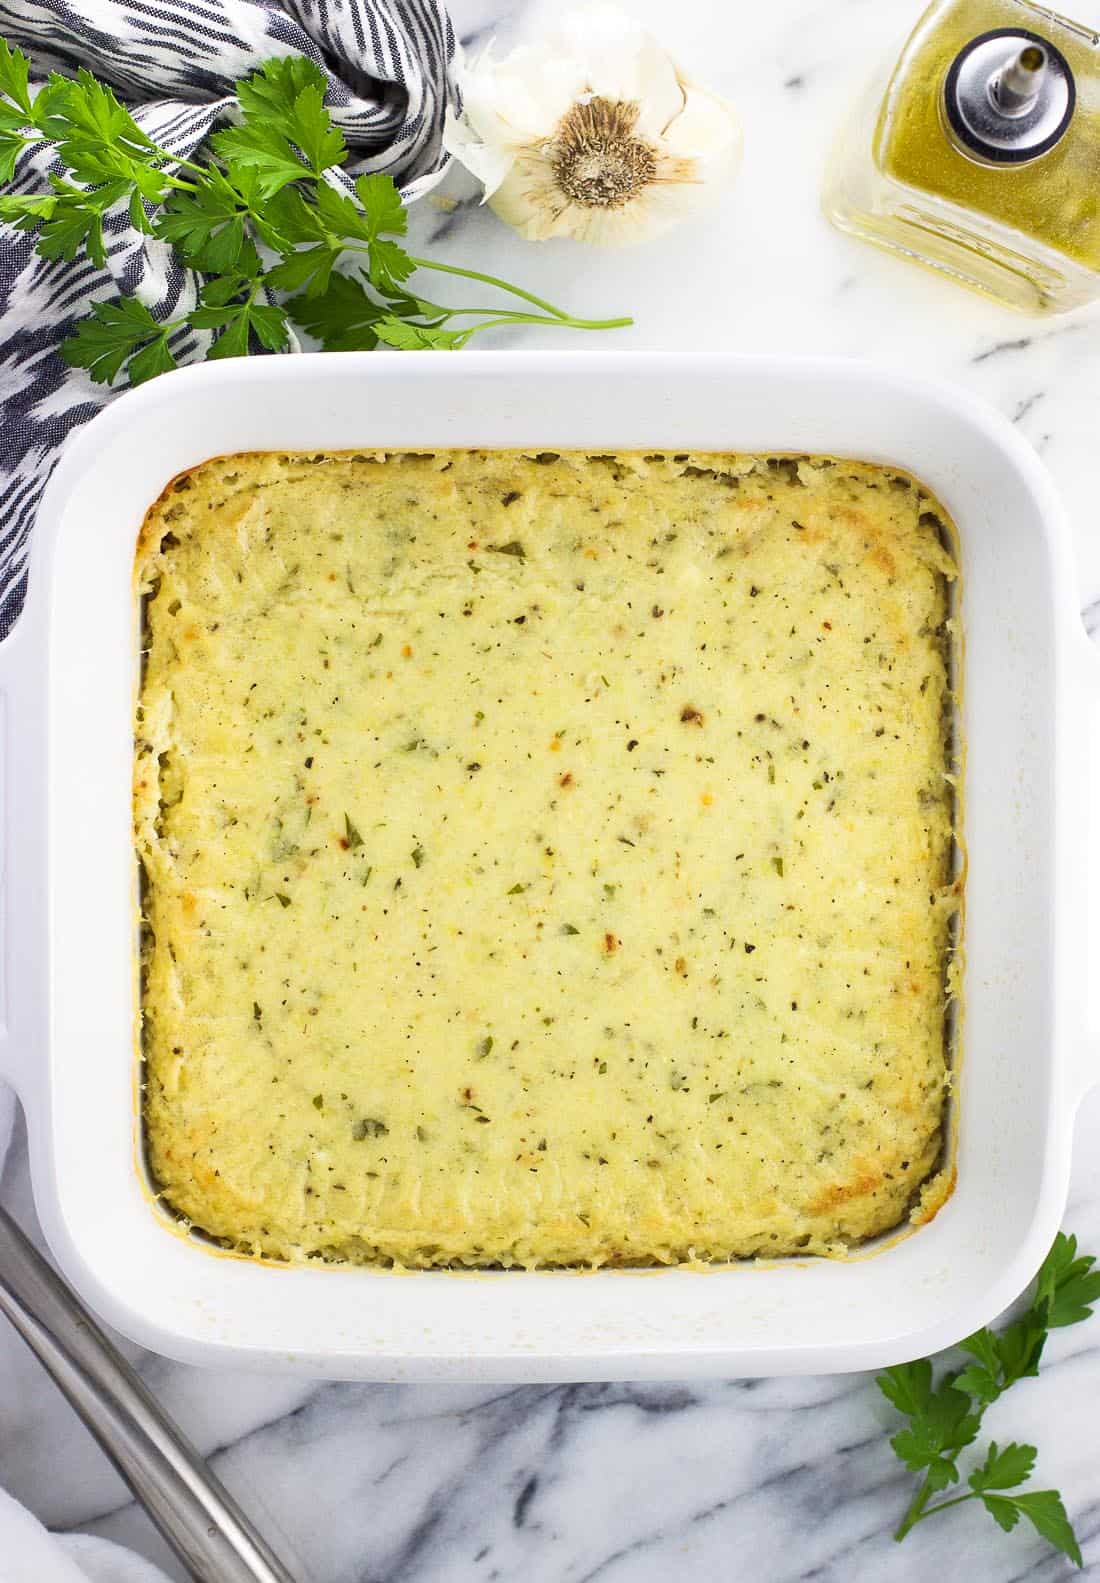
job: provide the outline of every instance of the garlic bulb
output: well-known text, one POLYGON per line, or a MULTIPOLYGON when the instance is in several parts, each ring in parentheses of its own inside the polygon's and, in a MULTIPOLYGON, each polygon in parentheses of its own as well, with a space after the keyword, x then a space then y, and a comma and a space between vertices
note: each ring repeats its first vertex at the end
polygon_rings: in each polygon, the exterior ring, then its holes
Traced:
POLYGON ((683 78, 670 56, 647 31, 612 5, 600 3, 566 16, 546 41, 517 48, 503 60, 494 60, 490 48, 460 71, 463 117, 448 116, 444 146, 484 184, 486 199, 497 214, 530 240, 564 236, 602 244, 633 242, 658 234, 686 215, 713 204, 738 167, 741 149, 741 128, 732 107, 683 78))

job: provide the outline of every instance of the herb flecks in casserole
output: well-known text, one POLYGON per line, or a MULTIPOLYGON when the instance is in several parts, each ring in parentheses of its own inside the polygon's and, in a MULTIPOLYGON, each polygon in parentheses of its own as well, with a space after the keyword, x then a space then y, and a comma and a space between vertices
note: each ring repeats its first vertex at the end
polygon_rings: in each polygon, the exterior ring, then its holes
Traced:
POLYGON ((150 512, 139 553, 149 646, 137 727, 137 843, 147 876, 143 1009, 148 1155, 165 1200, 197 1226, 255 1254, 428 1265, 660 1263, 803 1251, 834 1254, 941 1201, 947 961, 952 917, 946 590, 954 573, 936 504, 916 484, 874 466, 787 459, 442 452, 432 455, 247 455, 214 460, 177 481, 150 512))

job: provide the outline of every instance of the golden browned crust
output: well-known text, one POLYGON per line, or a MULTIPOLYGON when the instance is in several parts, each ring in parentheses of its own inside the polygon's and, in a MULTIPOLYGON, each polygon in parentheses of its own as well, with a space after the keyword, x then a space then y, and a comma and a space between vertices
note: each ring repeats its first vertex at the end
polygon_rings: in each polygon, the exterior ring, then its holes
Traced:
POLYGON ((455 452, 433 454, 222 457, 176 479, 148 514, 137 559, 149 650, 136 727, 135 838, 147 878, 143 1014, 147 1155, 165 1201, 211 1235, 262 1256, 464 1266, 665 1263, 796 1252, 837 1254, 911 1216, 927 1220, 952 1189, 941 1163, 952 885, 947 590, 954 573, 939 506, 913 481, 872 465, 711 455, 594 457, 455 452))

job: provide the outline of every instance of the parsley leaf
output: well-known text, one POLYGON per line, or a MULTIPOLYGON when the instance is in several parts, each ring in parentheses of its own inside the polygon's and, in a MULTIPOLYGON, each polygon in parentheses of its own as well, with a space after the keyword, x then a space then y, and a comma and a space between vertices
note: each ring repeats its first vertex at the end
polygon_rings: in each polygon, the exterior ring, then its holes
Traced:
POLYGON ((959 1479, 957 1456, 976 1439, 986 1409, 1014 1383, 1037 1373, 1049 1329, 1085 1320, 1100 1297, 1100 1272, 1093 1272, 1094 1258, 1077 1256, 1076 1240, 1059 1233, 1037 1276, 1031 1300, 1023 1315, 999 1333, 983 1328, 960 1344, 974 1361, 957 1373, 946 1375, 934 1389, 932 1362, 928 1358, 889 1369, 876 1380, 882 1393, 910 1422, 891 1438, 892 1449, 910 1470, 925 1475, 894 1537, 901 1541, 919 1521, 959 1504, 978 1499, 1003 1530, 1010 1532, 1024 1515, 1046 1540, 1081 1566, 1080 1550, 1059 1494, 1053 1490, 1006 1494, 1030 1478, 1037 1457, 1036 1447, 1014 1442, 1001 1447, 991 1440, 982 1463, 971 1470, 966 1481, 970 1492, 930 1506, 931 1498, 959 1479))
POLYGON ((29 122, 32 115, 32 103, 29 90, 29 58, 20 50, 11 48, 5 39, 0 38, 0 92, 24 112, 29 122))
POLYGON ((127 366, 129 381, 132 386, 137 386, 158 374, 172 370, 178 366, 167 344, 168 330, 131 356, 127 366))
POLYGON ((270 198, 287 185, 310 173, 308 166, 276 127, 259 124, 246 124, 241 126, 227 128, 215 134, 212 140, 216 152, 228 163, 252 171, 255 175, 260 198, 270 198))
POLYGON ((324 73, 313 63, 297 56, 269 61, 238 85, 238 98, 242 112, 242 124, 217 133, 213 141, 216 151, 230 164, 255 171, 261 196, 269 198, 304 176, 319 176, 329 167, 341 164, 348 153, 342 135, 334 128, 323 102, 327 85, 324 73))
POLYGON ((959 1479, 955 1456, 975 1439, 981 1418, 970 1411, 971 1403, 967 1395, 955 1389, 953 1379, 949 1375, 933 1393, 930 1389, 922 1404, 912 1415, 910 1428, 899 1432, 891 1441, 892 1448, 911 1470, 917 1472, 927 1469, 937 1489, 959 1479))
POLYGON ((983 1329, 961 1344, 977 1360, 958 1375, 956 1385, 988 1405, 1019 1379, 1036 1375, 1049 1330, 1081 1321, 1089 1316, 1092 1304, 1100 1299, 1100 1272, 1093 1273, 1094 1258, 1077 1256, 1076 1239, 1059 1234, 1037 1276, 1032 1301, 1023 1315, 998 1335, 983 1329))
POLYGON ((249 309, 249 329, 267 350, 278 351, 283 350, 287 344, 288 335, 285 311, 278 305, 252 303, 249 309))
POLYGON ((374 237, 385 235, 403 235, 407 233, 408 217, 392 178, 382 173, 376 172, 357 178, 356 191, 374 237))
MULTIPOLYGON (((3 97, 0 89, 0 128, 8 132, 19 134, 20 140, 41 140, 31 131, 33 110, 24 110, 17 104, 3 97)), ((4 41, 0 40, 0 46, 4 41)))
POLYGON ((1001 1449, 993 1440, 989 1446, 985 1462, 971 1473, 968 1480, 970 1488, 975 1491, 1003 1490, 1012 1488, 1024 1482, 1032 1473, 1037 1454, 1035 1447, 1019 1443, 1009 1443, 1001 1449))
POLYGON ((124 298, 115 303, 95 303, 90 317, 80 322, 75 333, 64 342, 60 352, 68 365, 86 368, 94 382, 111 384, 126 361, 137 354, 148 353, 146 360, 139 367, 139 377, 135 379, 131 368, 132 382, 176 365, 167 346, 168 335, 179 326, 158 323, 145 305, 134 298, 124 298), (159 342, 162 349, 156 354, 150 349, 159 342))
POLYGON ((293 322, 321 341, 327 351, 372 350, 379 343, 375 326, 391 311, 373 300, 357 280, 343 274, 333 274, 323 293, 313 297, 305 296, 292 298, 287 305, 287 311, 293 322))
MULTIPOLYGON (((49 211, 41 213, 41 224, 36 249, 44 258, 72 261, 83 248, 95 264, 102 269, 107 260, 102 225, 104 213, 126 194, 126 184, 122 182, 107 183, 94 191, 79 189, 55 176, 51 178, 54 194, 49 211)), ((18 219, 15 223, 23 226, 25 221, 18 219)))
MULTIPOLYGON (((307 295, 320 295, 327 289, 336 261, 347 248, 359 244, 368 257, 368 276, 375 289, 392 297, 401 293, 402 284, 414 272, 415 264, 397 243, 379 238, 374 220, 358 208, 349 196, 322 180, 317 183, 310 202, 296 186, 288 186, 272 200, 273 221, 286 242, 304 247, 304 252, 281 247, 284 257, 271 271, 271 283, 276 289, 297 290, 304 287, 307 295)), ((407 313, 414 299, 402 296, 401 304, 392 303, 390 313, 407 313)), ((443 314, 447 311, 416 302, 411 312, 443 314)), ((390 178, 377 178, 385 182, 400 208, 400 199, 390 178)))
POLYGON ((318 176, 327 168, 342 164, 348 153, 341 133, 334 128, 323 100, 328 87, 324 72, 314 63, 300 56, 271 59, 236 86, 247 138, 223 140, 223 151, 245 146, 253 154, 262 148, 282 154, 290 144, 304 158, 307 170, 318 176))
MULTIPOLYGON (((893 1436, 890 1443, 896 1455, 912 1472, 920 1472, 941 1461, 941 1453, 944 1449, 943 1438, 929 1426, 922 1415, 913 1420, 912 1427, 900 1431, 893 1436)), ((949 1481, 958 1477, 957 1468, 949 1477, 949 1481)))
POLYGON ((1080 1322, 1090 1315, 1093 1305, 1100 1300, 1100 1270, 1093 1270, 1096 1260, 1090 1256, 1077 1257, 1077 1242, 1074 1236, 1059 1236, 1039 1271, 1036 1289, 1036 1301, 1047 1305, 1046 1321, 1049 1328, 1059 1328, 1080 1322))
POLYGON ((244 115, 255 120, 271 119, 283 124, 290 116, 298 96, 309 86, 325 85, 324 73, 314 63, 302 55, 269 58, 254 73, 236 83, 236 94, 244 115))
POLYGON ((144 196, 156 202, 165 192, 164 174, 148 157, 156 151, 156 147, 109 88, 100 83, 83 67, 72 80, 52 74, 47 90, 39 96, 39 124, 46 136, 56 141, 58 155, 73 175, 89 184, 120 179, 133 183, 144 196))
POLYGON ((297 187, 288 187, 277 195, 269 206, 273 222, 281 239, 278 249, 284 257, 269 273, 270 284, 276 289, 293 291, 305 287, 307 295, 320 295, 327 289, 334 266, 345 248, 345 222, 353 226, 357 221, 354 205, 319 182, 314 203, 308 202, 297 187), (341 202, 347 205, 351 215, 344 215, 338 207, 341 202))
POLYGON ((395 293, 414 271, 416 266, 402 247, 390 240, 378 239, 371 244, 369 272, 372 282, 379 290, 388 293, 395 293))
POLYGON ((14 177, 17 161, 29 141, 16 131, 10 131, 0 127, 0 182, 7 183, 14 177))
POLYGON ((1011 1502, 1017 1511, 1029 1520, 1038 1533, 1079 1567, 1083 1567, 1083 1560, 1077 1540, 1061 1499, 1055 1490, 1029 1492, 1009 1497, 984 1495, 982 1499, 988 1511, 993 1503, 1011 1502))
POLYGON ((985 1508, 1005 1532, 1012 1532, 1022 1515, 1030 1521, 1038 1533, 1079 1567, 1083 1567, 1084 1563, 1077 1540, 1061 1499, 1055 1490, 1029 1492, 1016 1496, 983 1493, 979 1496, 985 1508))
POLYGON ((347 194, 338 190, 327 182, 318 182, 315 192, 315 221, 321 234, 340 241, 348 239, 370 242, 374 241, 374 233, 368 217, 361 211, 347 194))
POLYGON ((289 291, 303 290, 306 298, 322 296, 329 288, 335 263, 339 255, 338 251, 323 243, 290 253, 267 272, 267 283, 276 290, 289 291))
POLYGON ((208 281, 201 290, 201 303, 203 307, 225 307, 251 289, 258 277, 241 274, 228 274, 208 281))
POLYGON ((378 340, 391 347, 402 350, 453 349, 465 343, 471 332, 467 330, 454 331, 427 325, 420 325, 389 316, 379 320, 375 327, 375 334, 378 340))
POLYGON ((999 1495, 982 1495, 982 1502, 985 1508, 1005 1532, 1011 1532, 1018 1522, 1020 1513, 1016 1501, 1009 1496, 999 1495))
POLYGON ((982 1329, 961 1343, 961 1348, 979 1360, 974 1364, 969 1365, 957 1375, 957 1386, 988 1406, 1001 1392, 1000 1372, 1001 1362, 996 1339, 990 1331, 982 1329))
POLYGON ((1033 1308, 994 1339, 999 1357, 1002 1376, 1002 1391, 1020 1379, 1037 1375, 1047 1335, 1046 1319, 1033 1308))
POLYGON ((26 147, 41 140, 37 134, 28 129, 33 126, 34 110, 29 88, 29 60, 20 50, 11 48, 4 39, 0 39, 0 141, 0 181, 9 182, 13 178, 18 157, 26 147))
POLYGON ((255 335, 262 345, 271 350, 281 350, 287 342, 286 315, 280 307, 257 303, 250 298, 242 302, 219 306, 204 305, 188 316, 190 324, 196 328, 217 330, 219 334, 208 354, 208 358, 215 359, 248 355, 250 335, 255 335))
POLYGON ((310 83, 299 92, 284 123, 290 139, 302 152, 314 173, 319 175, 328 168, 341 165, 346 157, 347 151, 342 134, 332 125, 331 118, 323 103, 326 87, 322 74, 318 73, 321 82, 310 83))
POLYGON ((883 1395, 904 1415, 909 1416, 923 1413, 931 1394, 932 1368, 930 1360, 926 1358, 889 1368, 875 1380, 883 1395))
POLYGON ((30 229, 52 215, 57 203, 57 196, 45 195, 18 195, 0 195, 0 219, 6 220, 18 229, 30 229))
POLYGON ((1020 1513, 1016 1501, 1009 1496, 988 1494, 981 1497, 985 1508, 1005 1532, 1011 1532, 1018 1522, 1020 1513))
POLYGON ((175 192, 170 195, 156 222, 155 234, 173 246, 183 262, 193 267, 220 273, 231 271, 237 266, 248 240, 245 230, 250 208, 237 189, 217 167, 211 167, 208 181, 195 192, 175 192))
POLYGON ((359 177, 356 183, 356 192, 362 205, 366 228, 366 238, 371 246, 369 271, 372 284, 381 291, 396 292, 414 271, 415 265, 406 251, 397 243, 383 238, 404 235, 407 230, 407 215, 393 180, 381 172, 359 177))

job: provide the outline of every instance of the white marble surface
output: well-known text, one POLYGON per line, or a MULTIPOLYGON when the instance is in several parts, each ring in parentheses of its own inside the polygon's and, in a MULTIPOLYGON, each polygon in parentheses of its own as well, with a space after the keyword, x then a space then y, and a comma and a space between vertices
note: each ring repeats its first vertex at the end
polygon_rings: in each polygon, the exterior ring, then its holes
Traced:
MULTIPOLYGON (((899 1547, 889 1539, 911 1487, 886 1445, 893 1417, 866 1376, 684 1385, 497 1389, 345 1386, 195 1370, 143 1355, 140 1369, 244 1500, 283 1541, 307 1583, 587 1583, 656 1583, 748 1578, 760 1583, 914 1583, 938 1576, 988 1583, 1066 1579, 1074 1570, 1023 1531, 1006 1537, 972 1507, 929 1522, 899 1547)), ((743 178, 720 214, 635 253, 595 254, 562 242, 529 246, 512 239, 488 213, 464 204, 451 216, 425 204, 416 225, 443 257, 517 278, 579 312, 633 312, 637 327, 614 337, 616 347, 817 352, 866 357, 955 379, 1003 410, 1044 456, 1071 509, 1078 540, 1082 607, 1100 629, 1100 311, 1029 322, 833 233, 818 216, 817 191, 830 135, 854 93, 918 12, 915 0, 778 0, 753 8, 736 0, 635 0, 633 9, 678 45, 695 74, 740 104, 748 148, 743 178)), ((15 1339, 0 1330, 0 1481, 55 1528, 82 1528, 133 1544, 182 1577, 85 1432, 15 1339)), ((990 1413, 989 1432, 1039 1444, 1039 1482, 1061 1487, 1086 1553, 1086 1576, 1100 1578, 1100 1319, 1056 1335, 1040 1380, 1024 1383, 990 1413)), ((1100 1092, 1095 1091, 1079 1116, 1067 1227, 1100 1253, 1100 1092)), ((505 18, 525 23, 556 8, 456 0, 455 19, 467 38, 505 18)), ((33 1222, 22 1137, 17 1135, 0 1194, 26 1224, 33 1222)), ((1080 18, 1100 26, 1100 0, 1073 0, 1080 18)), ((531 334, 528 346, 565 341, 531 334)))

